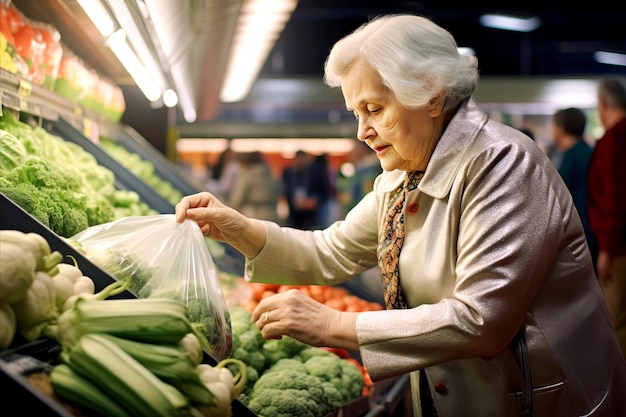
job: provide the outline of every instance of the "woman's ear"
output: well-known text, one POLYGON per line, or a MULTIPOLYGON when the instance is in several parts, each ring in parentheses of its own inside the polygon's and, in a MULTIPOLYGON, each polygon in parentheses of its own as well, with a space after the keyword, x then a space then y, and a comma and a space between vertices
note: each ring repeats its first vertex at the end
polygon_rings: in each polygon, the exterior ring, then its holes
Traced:
POLYGON ((443 111, 443 109, 445 102, 445 92, 442 90, 436 95, 431 98, 428 105, 428 115, 433 118, 435 118, 441 115, 443 111))

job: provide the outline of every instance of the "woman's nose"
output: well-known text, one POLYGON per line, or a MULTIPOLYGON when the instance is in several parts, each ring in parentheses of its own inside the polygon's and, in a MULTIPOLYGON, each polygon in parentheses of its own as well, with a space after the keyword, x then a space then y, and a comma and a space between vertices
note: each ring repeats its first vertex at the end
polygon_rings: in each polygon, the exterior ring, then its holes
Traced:
POLYGON ((362 141, 364 141, 370 137, 374 134, 374 131, 371 125, 364 119, 359 119, 358 121, 357 138, 362 141))

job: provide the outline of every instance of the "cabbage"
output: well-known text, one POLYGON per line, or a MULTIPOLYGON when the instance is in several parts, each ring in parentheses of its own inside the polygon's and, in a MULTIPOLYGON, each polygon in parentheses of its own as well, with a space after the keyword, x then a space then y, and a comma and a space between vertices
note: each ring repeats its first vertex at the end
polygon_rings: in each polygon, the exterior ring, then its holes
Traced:
POLYGON ((4 130, 0 130, 0 170, 4 171, 8 171, 20 166, 23 165, 27 157, 27 151, 22 141, 17 138, 12 134, 4 130))

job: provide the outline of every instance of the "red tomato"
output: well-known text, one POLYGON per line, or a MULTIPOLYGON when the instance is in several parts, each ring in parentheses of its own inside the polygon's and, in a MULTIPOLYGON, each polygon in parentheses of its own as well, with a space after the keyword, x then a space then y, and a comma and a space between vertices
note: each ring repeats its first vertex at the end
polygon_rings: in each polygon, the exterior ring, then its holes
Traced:
POLYGON ((334 354, 343 359, 347 359, 351 356, 349 356, 349 352, 345 349, 328 347, 323 347, 322 349, 334 354))
POLYGON ((5 15, 9 26, 8 27, 11 33, 17 32, 24 24, 24 18, 20 12, 12 8, 0 5, 0 9, 1 7, 0 13, 5 15))
POLYGON ((32 61, 33 55, 37 53, 37 43, 35 37, 35 32, 31 25, 25 24, 19 29, 14 33, 15 44, 14 45, 17 53, 25 59, 32 61))
POLYGON ((13 45, 15 44, 15 40, 14 39, 13 34, 10 29, 10 23, 8 18, 5 13, 4 14, 2 10, 0 10, 0 32, 4 35, 6 39, 9 44, 13 45))

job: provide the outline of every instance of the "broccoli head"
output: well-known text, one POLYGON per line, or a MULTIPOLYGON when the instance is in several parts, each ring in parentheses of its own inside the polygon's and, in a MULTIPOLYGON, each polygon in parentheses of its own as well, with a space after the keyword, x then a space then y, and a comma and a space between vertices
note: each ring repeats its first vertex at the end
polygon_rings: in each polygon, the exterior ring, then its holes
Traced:
POLYGON ((253 330, 249 330, 245 332, 238 335, 236 344, 241 347, 245 350, 249 352, 259 350, 262 344, 262 342, 258 340, 257 333, 253 330))
POLYGON ((247 405, 250 410, 260 417, 291 417, 295 416, 304 417, 320 417, 324 415, 323 413, 318 411, 320 408, 316 401, 304 392, 300 390, 292 389, 265 389, 256 396, 250 399, 247 405))
POLYGON ((341 379, 342 371, 340 364, 341 359, 335 355, 332 355, 336 357, 328 356, 313 356, 303 364, 309 374, 316 376, 325 381, 333 383, 334 385, 338 385, 341 379))
POLYGON ((285 358, 289 358, 289 355, 283 350, 282 350, 278 339, 273 339, 265 342, 262 348, 263 352, 267 359, 267 363, 269 367, 273 366, 278 361, 285 358))
POLYGON ((309 345, 303 343, 293 338, 284 335, 281 339, 274 339, 266 341, 263 347, 264 354, 268 359, 268 366, 271 366, 281 359, 286 358, 293 358, 299 355, 301 351, 309 347, 309 345))
POLYGON ((301 350, 298 356, 302 362, 305 362, 314 356, 331 356, 337 357, 334 354, 324 349, 312 346, 308 346, 301 350))
POLYGON ((324 396, 325 400, 328 404, 332 411, 340 408, 347 403, 344 396, 336 386, 329 382, 323 381, 321 385, 324 391, 324 396))
POLYGON ((286 389, 293 389, 307 391, 313 398, 323 398, 323 391, 320 385, 321 381, 317 377, 299 372, 297 370, 285 369, 284 370, 275 372, 265 372, 258 380, 253 390, 253 397, 255 392, 255 391, 269 388, 273 389, 275 388, 283 390, 286 389))
POLYGON ((323 382, 317 377, 290 369, 285 369, 272 372, 266 371, 256 382, 248 399, 248 407, 260 415, 267 416, 302 416, 323 417, 334 409, 326 399, 323 382))
POLYGON ((358 398, 363 394, 364 382, 363 375, 358 367, 353 363, 347 360, 340 359, 339 364, 341 368, 341 387, 347 390, 349 396, 347 400, 348 401, 358 398))
POLYGON ((48 207, 45 203, 45 198, 43 192, 42 192, 30 183, 22 183, 14 185, 10 182, 11 186, 0 188, 0 192, 7 196, 12 201, 38 220, 47 227, 49 227, 48 207))
POLYGON ((245 364, 254 368, 259 372, 262 372, 265 368, 266 358, 261 351, 249 351, 244 349, 244 348, 240 346, 233 349, 231 355, 232 358, 238 359, 245 363, 245 364))
POLYGON ((279 372, 283 370, 291 370, 305 374, 308 374, 307 370, 305 366, 302 362, 297 359, 291 358, 285 358, 281 359, 265 372, 264 375, 271 372, 279 372))
POLYGON ((232 347, 232 332, 230 320, 230 316, 225 312, 223 321, 222 317, 212 304, 207 299, 195 298, 186 300, 188 315, 192 323, 199 323, 212 348, 214 356, 221 360, 231 355, 232 347))
POLYGON ((342 399, 343 404, 360 397, 362 393, 364 384, 363 377, 359 369, 354 364, 331 353, 330 355, 312 355, 304 364, 308 373, 317 377, 323 381, 329 383, 335 387, 339 393, 342 399))

